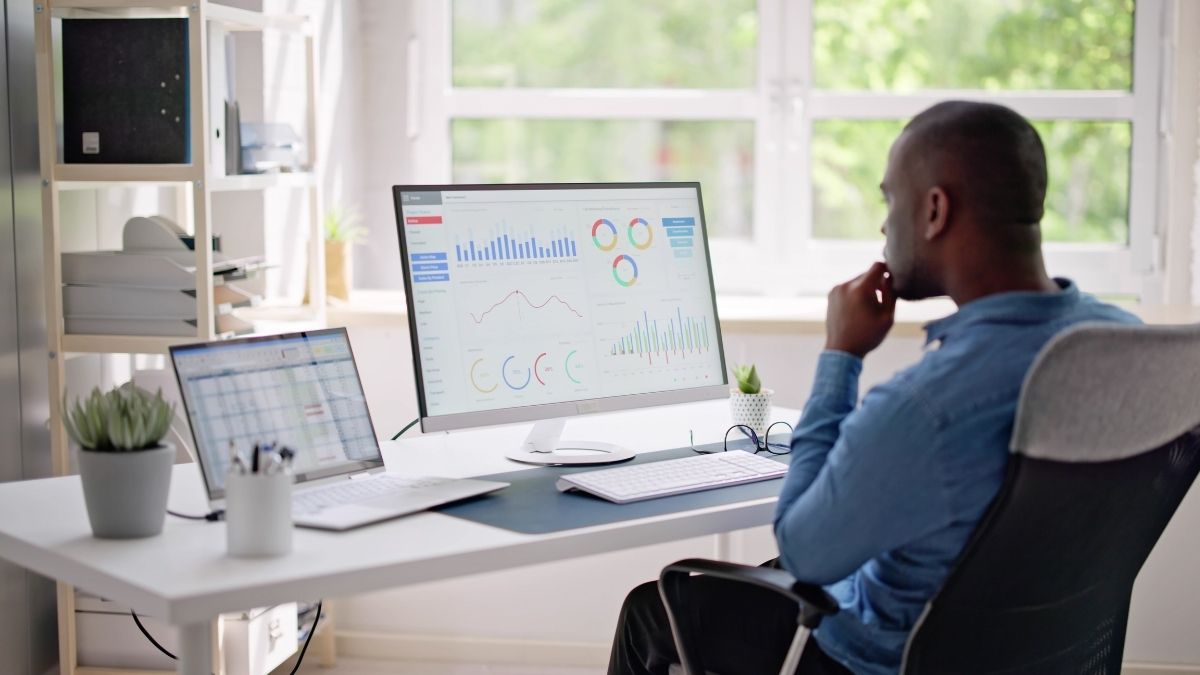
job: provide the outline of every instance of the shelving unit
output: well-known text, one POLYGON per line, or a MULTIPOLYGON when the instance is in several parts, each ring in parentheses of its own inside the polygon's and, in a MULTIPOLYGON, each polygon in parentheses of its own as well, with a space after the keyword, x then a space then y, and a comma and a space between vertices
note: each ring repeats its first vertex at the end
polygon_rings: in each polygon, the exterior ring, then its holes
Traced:
MULTIPOLYGON (((285 188, 305 191, 308 205, 308 306, 303 315, 308 322, 324 323, 325 299, 323 234, 321 230, 321 198, 316 177, 317 43, 310 19, 305 16, 263 14, 199 0, 34 0, 39 142, 42 187, 44 291, 47 317, 50 430, 53 469, 58 476, 70 473, 68 439, 61 421, 69 353, 161 354, 174 344, 215 339, 212 294, 212 194, 220 192, 285 188), (189 135, 191 164, 63 164, 57 141, 54 20, 72 18, 187 18, 189 135), (60 196, 65 191, 142 186, 173 187, 176 191, 176 221, 195 238, 197 334, 185 337, 65 334, 62 293, 60 196), (229 32, 281 31, 304 39, 307 86, 307 127, 304 131, 308 159, 306 172, 226 176, 222 167, 212 164, 208 55, 210 24, 229 32)), ((75 636, 75 590, 68 585, 58 584, 60 671, 64 675, 121 675, 127 671, 78 667, 75 636)), ((322 664, 333 661, 332 622, 318 630, 310 650, 322 664)))

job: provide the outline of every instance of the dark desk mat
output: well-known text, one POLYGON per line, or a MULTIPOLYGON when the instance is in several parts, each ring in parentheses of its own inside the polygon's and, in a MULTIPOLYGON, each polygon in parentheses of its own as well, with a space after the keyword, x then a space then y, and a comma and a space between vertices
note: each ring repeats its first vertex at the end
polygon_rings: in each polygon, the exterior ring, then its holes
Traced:
MULTIPOLYGON (((777 496, 782 486, 782 478, 624 504, 616 504, 582 492, 559 492, 554 483, 563 474, 606 468, 602 466, 576 467, 542 467, 477 477, 483 479, 507 482, 510 486, 490 494, 437 508, 438 512, 483 524, 527 534, 540 534, 618 522, 777 496)), ((686 447, 640 454, 630 461, 616 466, 639 464, 695 455, 691 448, 686 447)), ((730 441, 730 448, 752 450, 753 446, 749 441, 730 441)), ((786 464, 790 455, 777 456, 759 453, 786 464)), ((722 443, 698 446, 701 450, 720 449, 722 443)))

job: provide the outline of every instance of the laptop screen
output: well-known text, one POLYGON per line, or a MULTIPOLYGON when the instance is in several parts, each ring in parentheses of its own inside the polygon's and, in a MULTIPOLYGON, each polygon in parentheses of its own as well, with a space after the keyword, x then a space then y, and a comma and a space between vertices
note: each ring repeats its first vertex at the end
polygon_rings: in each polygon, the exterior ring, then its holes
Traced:
POLYGON ((293 467, 296 483, 383 466, 382 458, 346 331, 341 328, 171 347, 171 354, 210 500, 224 497, 224 482, 235 450, 248 460, 254 444, 276 444, 296 451, 293 467))

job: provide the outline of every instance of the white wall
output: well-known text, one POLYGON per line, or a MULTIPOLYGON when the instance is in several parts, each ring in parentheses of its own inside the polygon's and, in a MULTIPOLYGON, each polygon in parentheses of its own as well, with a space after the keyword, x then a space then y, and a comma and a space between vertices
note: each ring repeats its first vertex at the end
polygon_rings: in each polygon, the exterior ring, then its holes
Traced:
POLYGON ((355 256, 364 262, 355 269, 355 286, 367 288, 397 288, 402 286, 398 238, 390 187, 412 181, 413 167, 421 159, 414 154, 415 146, 408 134, 405 112, 408 104, 404 75, 409 68, 407 44, 411 36, 413 3, 390 0, 360 0, 361 36, 363 87, 361 104, 366 113, 363 124, 364 134, 369 141, 361 151, 365 168, 363 204, 364 221, 369 231, 368 240, 356 249, 355 256))

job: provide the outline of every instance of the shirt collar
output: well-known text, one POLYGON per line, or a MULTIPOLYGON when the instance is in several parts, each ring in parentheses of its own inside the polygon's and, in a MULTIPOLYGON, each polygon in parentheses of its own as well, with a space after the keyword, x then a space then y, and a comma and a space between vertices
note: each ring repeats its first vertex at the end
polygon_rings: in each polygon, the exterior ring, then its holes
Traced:
POLYGON ((964 304, 953 315, 925 324, 926 346, 935 341, 941 342, 949 335, 971 324, 983 321, 1006 323, 1039 323, 1051 317, 1060 315, 1062 311, 1078 303, 1081 297, 1078 288, 1070 279, 1054 278, 1061 290, 1053 293, 1030 291, 1007 292, 989 295, 964 304))

